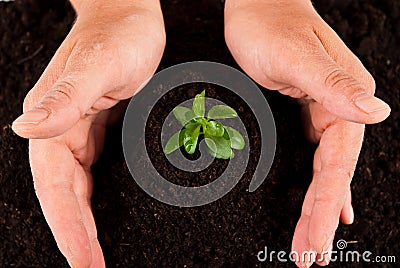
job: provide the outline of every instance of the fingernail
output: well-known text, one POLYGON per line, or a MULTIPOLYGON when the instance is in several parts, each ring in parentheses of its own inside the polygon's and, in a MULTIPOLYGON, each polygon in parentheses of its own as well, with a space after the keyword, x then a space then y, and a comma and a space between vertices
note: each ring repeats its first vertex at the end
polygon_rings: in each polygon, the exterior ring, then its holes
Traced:
POLYGON ((349 224, 352 224, 354 221, 354 210, 352 206, 351 206, 349 218, 349 224))
POLYGON ((329 239, 326 239, 324 246, 323 244, 322 252, 327 252, 332 245, 334 239, 335 233, 331 234, 328 238, 329 239))
POLYGON ((325 254, 324 262, 327 266, 328 265, 332 257, 333 244, 331 244, 328 249, 326 256, 325 254))
POLYGON ((49 116, 49 112, 46 110, 41 108, 37 108, 23 114, 19 117, 13 122, 13 126, 18 125, 37 124, 38 124, 43 121, 49 116))
MULTIPOLYGON (((316 260, 316 252, 312 249, 310 248, 307 252, 309 253, 307 254, 301 255, 305 257, 303 258, 308 258, 305 260, 304 259, 305 263, 305 267, 307 268, 311 267, 316 260)), ((300 257, 302 258, 304 257, 300 257)))
POLYGON ((390 108, 388 104, 378 98, 375 97, 366 93, 361 93, 355 97, 354 102, 357 107, 363 111, 371 115, 374 119, 378 120, 382 120, 386 118, 390 113, 390 108))

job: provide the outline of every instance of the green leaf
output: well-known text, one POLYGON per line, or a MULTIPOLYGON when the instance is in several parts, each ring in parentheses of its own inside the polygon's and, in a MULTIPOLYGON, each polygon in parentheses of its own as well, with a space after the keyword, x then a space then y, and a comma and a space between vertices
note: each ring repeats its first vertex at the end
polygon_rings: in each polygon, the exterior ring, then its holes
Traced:
POLYGON ((181 106, 178 106, 173 109, 173 113, 176 118, 181 124, 183 127, 186 124, 195 117, 195 116, 192 110, 189 108, 181 106))
POLYGON ((207 121, 205 133, 208 135, 213 136, 219 137, 223 136, 225 130, 224 129, 224 128, 219 122, 215 121, 209 121, 208 123, 207 121))
POLYGON ((214 105, 209 111, 207 117, 210 119, 218 119, 235 118, 238 116, 237 112, 232 108, 226 105, 214 105))
POLYGON ((224 127, 229 136, 229 138, 231 143, 230 147, 237 150, 241 150, 244 148, 245 144, 245 142, 243 136, 236 130, 230 127, 226 126, 224 127))
POLYGON ((180 147, 182 144, 180 141, 180 135, 181 131, 178 131, 169 139, 164 148, 164 152, 165 154, 169 154, 171 153, 180 147))
POLYGON ((208 149, 209 154, 213 156, 214 157, 216 157, 217 148, 214 141, 212 139, 208 138, 204 138, 205 141, 208 149))
POLYGON ((222 137, 208 136, 207 136, 205 140, 206 143, 213 156, 217 158, 228 159, 232 157, 233 157, 233 152, 230 146, 230 141, 222 137))
POLYGON ((197 145, 198 139, 200 132, 201 125, 198 125, 196 128, 192 129, 184 129, 183 132, 183 144, 185 149, 188 154, 192 154, 195 152, 197 145))
POLYGON ((185 129, 192 131, 199 126, 201 126, 201 122, 199 120, 195 119, 193 119, 184 126, 185 129))
POLYGON ((199 117, 204 117, 205 113, 205 91, 204 89, 201 93, 196 95, 194 100, 193 103, 192 109, 195 115, 199 117))

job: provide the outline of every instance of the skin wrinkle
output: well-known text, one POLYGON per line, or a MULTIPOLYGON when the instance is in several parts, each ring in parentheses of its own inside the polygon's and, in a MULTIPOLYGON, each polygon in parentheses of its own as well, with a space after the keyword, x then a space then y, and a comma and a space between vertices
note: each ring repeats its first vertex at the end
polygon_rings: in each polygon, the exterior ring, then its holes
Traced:
POLYGON ((324 48, 326 52, 333 61, 336 62, 339 60, 339 56, 338 53, 334 53, 334 51, 331 47, 330 43, 325 42, 324 39, 323 37, 322 39, 320 32, 319 34, 319 29, 315 27, 312 28, 313 32, 318 39, 321 44, 324 48))
POLYGON ((349 77, 343 76, 343 74, 342 70, 336 69, 331 70, 329 74, 327 75, 325 80, 324 83, 327 87, 333 88, 337 86, 342 80, 349 82, 347 81, 351 80, 349 77))
MULTIPOLYGON (((93 187, 90 166, 98 157, 103 147, 106 123, 111 118, 109 110, 103 111, 118 103, 119 99, 131 97, 142 83, 150 78, 159 64, 165 44, 165 33, 160 7, 149 2, 141 2, 139 7, 131 9, 124 9, 122 13, 134 12, 138 14, 126 19, 108 14, 118 14, 121 10, 101 14, 96 12, 84 13, 84 5, 74 5, 75 9, 80 9, 76 22, 39 80, 27 96, 24 105, 25 111, 40 107, 49 110, 51 116, 34 128, 23 128, 16 131, 21 136, 32 138, 43 138, 30 140, 30 160, 35 187, 44 214, 59 247, 73 267, 87 267, 92 261, 95 267, 105 267, 103 255, 97 239, 96 229, 89 202, 93 187), (152 32, 154 37, 147 33, 152 32)), ((113 113, 120 113, 121 108, 117 107, 113 113)), ((113 3, 112 8, 118 7, 113 3)))
MULTIPOLYGON (((310 1, 273 1, 261 3, 255 1, 237 0, 228 0, 225 4, 225 34, 228 47, 238 63, 249 76, 267 88, 278 90, 293 97, 301 96, 298 91, 302 91, 307 98, 302 101, 302 111, 307 136, 317 143, 318 147, 315 153, 313 179, 305 198, 301 217, 296 228, 291 249, 302 252, 312 247, 319 249, 329 247, 340 218, 345 222, 349 222, 351 208, 350 183, 361 146, 364 126, 343 121, 343 118, 361 123, 371 123, 370 119, 354 105, 354 94, 374 84, 372 77, 352 53, 314 10, 310 1)), ((297 262, 298 266, 311 265, 297 262)), ((330 260, 325 258, 326 263, 330 260)))
MULTIPOLYGON (((58 61, 56 62, 52 59, 48 65, 54 66, 51 72, 48 67, 47 67, 42 75, 38 81, 34 86, 28 93, 24 100, 23 105, 23 111, 25 112, 30 110, 35 107, 40 100, 43 96, 46 91, 43 91, 49 89, 57 81, 59 77, 56 73, 61 73, 65 68, 66 64, 64 60, 58 61)), ((74 48, 77 42, 73 42, 72 47, 64 53, 62 49, 58 49, 55 55, 65 60, 74 48)))
MULTIPOLYGON (((87 180, 78 180, 74 179, 74 192, 77 198, 79 204, 79 200, 86 200, 87 196, 91 193, 92 187, 92 183, 87 180)), ((74 178, 80 177, 78 173, 85 173, 85 168, 84 170, 85 165, 83 165, 78 161, 80 160, 75 159, 75 171, 74 178)), ((84 216, 83 213, 82 216, 84 216)))
MULTIPOLYGON (((30 159, 35 183, 53 184, 38 194, 44 213, 58 244, 72 265, 78 267, 86 266, 93 258, 94 267, 105 267, 104 260, 96 235, 96 229, 89 202, 93 184, 90 167, 103 148, 105 126, 118 111, 118 107, 105 111, 101 110, 135 94, 140 86, 154 73, 160 61, 165 44, 165 32, 159 1, 96 1, 74 1, 74 6, 78 13, 78 17, 72 29, 38 82, 28 95, 27 105, 31 110, 52 89, 48 99, 54 101, 40 104, 53 112, 49 118, 34 128, 16 130, 20 136, 43 139, 30 141, 30 159), (55 187, 51 192, 46 191, 58 183, 71 183, 73 188, 68 190, 55 187), (67 88, 57 92, 57 80, 67 88), (70 247, 67 253, 63 247, 66 242, 70 247), (78 112, 81 117, 74 118, 78 112)), ((366 122, 354 107, 353 88, 361 89, 353 82, 357 81, 369 90, 374 87, 374 81, 359 61, 314 10, 310 1, 274 1, 264 2, 241 0, 227 0, 225 6, 225 33, 227 44, 238 64, 256 81, 269 88, 281 91, 295 97, 306 95, 309 99, 303 102, 302 108, 306 131, 319 143, 314 158, 314 176, 304 201, 302 213, 294 234, 292 248, 299 251, 315 248, 323 248, 335 231, 340 217, 348 216, 351 209, 350 183, 361 146, 364 126, 343 121, 336 116, 362 123, 366 122), (350 76, 356 79, 348 83, 339 76, 330 82, 330 89, 323 83, 329 71, 336 69, 343 71, 343 77, 350 76), (315 98, 319 103, 309 100, 315 98)))
MULTIPOLYGON (((330 32, 332 36, 331 38, 328 36, 324 38, 323 33, 319 31, 315 26, 313 29, 313 31, 323 46, 327 54, 336 62, 343 68, 345 68, 355 77, 357 81, 361 82, 365 87, 367 93, 371 94, 375 94, 375 81, 371 74, 367 71, 361 62, 347 47, 338 37, 334 31, 328 28, 327 32, 330 32), (351 59, 355 64, 347 66, 343 66, 342 62, 348 61, 347 57, 351 59), (335 40, 334 36, 338 40, 336 46, 330 43, 325 42, 324 40, 335 40), (346 53, 340 53, 338 48, 342 48, 346 53)), ((322 23, 329 27, 325 22, 321 19, 322 23)))
MULTIPOLYGON (((74 244, 73 242, 74 234, 70 232, 66 237, 66 242, 67 250, 68 250, 70 255, 72 259, 75 257, 75 253, 73 252, 77 252, 79 251, 72 246, 74 244)), ((83 219, 81 217, 77 223, 83 227, 84 227, 83 219)), ((88 249, 90 248, 90 247, 88 243, 84 243, 87 250, 88 249)))

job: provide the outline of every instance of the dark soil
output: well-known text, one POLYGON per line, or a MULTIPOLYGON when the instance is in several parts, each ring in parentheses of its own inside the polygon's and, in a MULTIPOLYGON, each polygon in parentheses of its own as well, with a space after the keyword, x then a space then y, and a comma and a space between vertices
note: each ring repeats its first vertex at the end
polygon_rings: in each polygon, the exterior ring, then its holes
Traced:
MULTIPOLYGON (((298 106, 286 97, 264 90, 276 120, 278 142, 275 160, 268 178, 255 193, 246 192, 251 174, 250 169, 232 192, 214 203, 196 208, 179 208, 163 204, 145 194, 132 179, 123 158, 121 142, 121 127, 117 126, 109 130, 104 154, 94 168, 95 188, 93 203, 99 238, 109 267, 163 267, 167 266, 194 267, 250 267, 257 266, 280 267, 294 265, 276 262, 259 264, 255 254, 266 246, 271 250, 290 250, 292 235, 299 216, 303 198, 310 180, 312 159, 314 147, 305 140, 302 133, 298 106)), ((34 84, 68 31, 74 19, 74 14, 69 4, 63 1, 35 1, 27 0, 0 4, 0 185, 1 189, 0 216, 0 267, 68 267, 67 263, 59 252, 41 211, 33 189, 27 154, 27 142, 12 133, 10 124, 20 113, 24 96, 34 84)), ((340 226, 335 238, 358 242, 348 246, 350 250, 369 250, 375 255, 394 255, 399 262, 399 217, 397 213, 400 207, 400 156, 398 152, 400 148, 400 55, 398 51, 400 42, 400 0, 359 0, 355 1, 321 0, 316 3, 318 11, 360 58, 377 80, 377 95, 392 106, 392 115, 383 123, 367 127, 365 140, 352 186, 356 219, 352 226, 340 226)), ((197 60, 216 61, 236 67, 223 39, 223 6, 219 0, 193 1, 162 1, 168 37, 167 46, 160 69, 182 62, 197 60)), ((367 267, 366 263, 335 263, 332 267, 367 267)), ((222 98, 217 91, 210 89, 210 94, 222 98)), ((379 267, 391 267, 381 263, 379 267)))
MULTIPOLYGON (((260 133, 255 116, 246 103, 239 97, 231 91, 223 87, 211 84, 203 83, 192 83, 178 87, 171 91, 161 98, 153 108, 148 119, 146 129, 146 148, 153 166, 157 169, 158 173, 171 182, 180 185, 188 187, 196 187, 208 184, 225 172, 229 161, 221 159, 215 159, 212 164, 202 171, 196 172, 189 172, 181 170, 168 163, 168 159, 165 157, 161 143, 161 129, 166 118, 173 108, 185 101, 192 98, 201 91, 206 90, 206 97, 216 99, 221 101, 233 108, 238 112, 239 117, 246 127, 246 133, 242 134, 251 138, 251 144, 247 144, 251 149, 250 160, 246 171, 246 175, 242 179, 250 181, 258 162, 258 157, 260 153, 260 133)), ((199 147, 193 155, 186 154, 182 148, 184 156, 188 159, 193 160, 199 159, 200 155, 199 147)), ((235 158, 241 159, 236 163, 246 163, 245 153, 235 150, 235 158)), ((141 155, 135 154, 135 158, 140 162, 141 155)), ((234 120, 224 120, 228 123, 234 120)), ((228 126, 236 127, 232 123, 228 126)), ((140 96, 139 97, 139 103, 141 103, 140 96)), ((133 146, 134 149, 139 146, 133 146)))

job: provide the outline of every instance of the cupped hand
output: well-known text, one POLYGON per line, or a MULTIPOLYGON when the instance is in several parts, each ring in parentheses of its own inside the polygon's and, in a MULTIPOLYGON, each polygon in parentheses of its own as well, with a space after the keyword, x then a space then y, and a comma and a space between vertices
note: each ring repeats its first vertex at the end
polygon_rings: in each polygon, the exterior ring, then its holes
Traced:
POLYGON ((365 124, 381 122, 390 114, 390 107, 381 100, 373 96, 375 89, 374 80, 359 60, 315 11, 309 0, 258 1, 254 0, 227 0, 225 7, 225 38, 232 55, 247 74, 260 84, 265 87, 299 99, 302 106, 306 133, 308 138, 319 144, 314 156, 314 166, 313 179, 305 198, 301 215, 293 237, 292 250, 300 254, 306 251, 314 251, 318 253, 317 258, 309 261, 300 259, 296 264, 308 268, 314 261, 320 265, 329 264, 329 253, 340 218, 343 223, 351 223, 354 217, 351 201, 350 184, 361 148, 365 124))
POLYGON ((46 219, 54 235, 58 246, 72 267, 105 267, 104 259, 97 237, 95 224, 90 204, 93 183, 90 168, 102 149, 106 125, 115 115, 117 107, 111 108, 121 100, 131 97, 141 88, 154 73, 160 61, 165 43, 165 34, 162 15, 158 1, 121 1, 112 2, 100 1, 77 1, 73 3, 78 15, 74 26, 56 53, 36 85, 30 90, 24 102, 24 113, 13 124, 13 129, 18 135, 30 139, 30 146, 29 150, 31 167, 36 192, 46 219))

